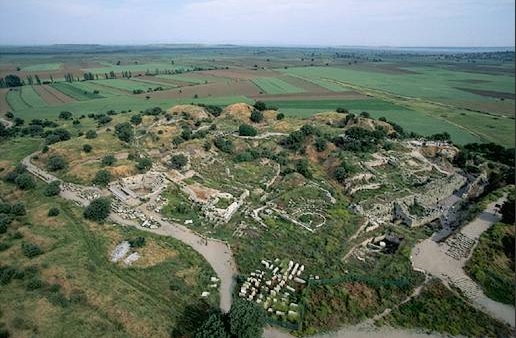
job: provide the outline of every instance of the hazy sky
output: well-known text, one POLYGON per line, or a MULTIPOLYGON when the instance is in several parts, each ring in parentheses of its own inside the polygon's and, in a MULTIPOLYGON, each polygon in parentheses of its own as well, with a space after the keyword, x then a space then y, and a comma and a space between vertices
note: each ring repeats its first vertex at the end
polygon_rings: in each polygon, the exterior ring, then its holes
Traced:
POLYGON ((383 46, 514 46, 515 10, 515 0, 190 0, 0 0, 0 19, 3 27, 0 33, 0 44, 42 44, 65 43, 137 44, 146 43, 221 43, 275 45, 338 45, 383 46))

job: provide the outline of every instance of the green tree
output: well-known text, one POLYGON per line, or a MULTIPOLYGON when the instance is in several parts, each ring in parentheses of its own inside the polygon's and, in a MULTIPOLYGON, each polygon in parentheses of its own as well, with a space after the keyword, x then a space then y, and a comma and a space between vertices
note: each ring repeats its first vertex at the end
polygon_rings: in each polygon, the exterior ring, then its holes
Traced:
POLYGON ((18 202, 14 204, 13 204, 11 208, 11 214, 17 216, 22 216, 26 215, 26 211, 25 204, 22 202, 18 202))
POLYGON ((139 114, 135 114, 137 115, 133 115, 130 120, 131 123, 137 126, 138 125, 142 123, 142 116, 139 114))
POLYGON ((296 171, 305 177, 309 179, 312 178, 312 174, 309 167, 308 162, 306 159, 301 159, 303 160, 298 161, 296 165, 296 171))
POLYGON ((5 75, 4 82, 6 87, 18 87, 23 85, 22 81, 21 80, 17 75, 10 74, 6 76, 5 75))
POLYGON ((70 120, 72 117, 72 113, 68 111, 61 111, 59 114, 59 119, 68 120, 70 120))
POLYGON ((267 107, 265 103, 261 101, 256 101, 253 107, 257 110, 259 111, 263 111, 267 109, 267 107))
POLYGON ((112 175, 111 174, 108 170, 103 169, 98 171, 97 170, 95 177, 93 178, 92 183, 103 187, 107 186, 112 179, 112 175))
POLYGON ((35 181, 29 173, 24 173, 19 175, 18 175, 15 180, 16 185, 17 185, 19 189, 26 190, 33 189, 36 185, 35 181))
POLYGON ((239 127, 239 135, 242 136, 256 136, 257 134, 257 130, 252 126, 248 124, 241 124, 239 127))
POLYGON ((125 142, 130 142, 134 139, 133 126, 128 122, 123 122, 125 123, 120 123, 115 126, 115 133, 119 139, 125 142))
POLYGON ((48 170, 53 171, 61 170, 67 167, 67 161, 60 155, 52 155, 48 160, 47 162, 47 166, 48 170))
POLYGON ((85 135, 86 138, 89 139, 93 139, 97 137, 97 134, 95 130, 88 130, 85 135))
POLYGON ((115 155, 109 154, 103 157, 101 161, 102 166, 109 166, 113 165, 116 161, 115 155))
POLYGON ((84 144, 83 147, 83 151, 86 153, 88 153, 92 151, 93 147, 89 144, 84 144))
POLYGON ((142 172, 148 171, 152 166, 152 161, 150 158, 144 157, 145 158, 141 158, 137 161, 136 166, 137 169, 142 172))
POLYGON ((220 313, 212 313, 208 318, 198 329, 194 334, 194 338, 227 338, 229 337, 226 331, 222 316, 220 313))
POLYGON ((263 327, 265 324, 265 317, 263 311, 253 303, 239 298, 234 301, 229 313, 230 331, 233 336, 240 338, 261 338, 263 334, 263 327))
POLYGON ((186 156, 182 154, 172 155, 170 162, 169 163, 169 167, 173 169, 177 169, 178 170, 182 168, 187 164, 188 160, 186 156))
POLYGON ((253 110, 251 114, 250 119, 253 122, 258 123, 262 122, 264 117, 262 112, 258 110, 253 110))
POLYGON ((276 115, 276 119, 278 120, 282 120, 286 117, 285 116, 283 113, 279 113, 276 115))
POLYGON ((105 197, 101 197, 91 201, 91 202, 86 208, 84 212, 84 216, 85 218, 93 221, 100 222, 106 219, 109 215, 111 208, 111 200, 105 197))
POLYGON ((327 140, 322 137, 318 137, 317 139, 316 137, 315 144, 316 150, 319 152, 326 150, 327 142, 325 141, 327 140))
POLYGON ((59 215, 60 211, 58 208, 54 207, 50 209, 49 208, 48 215, 50 217, 54 217, 59 215))
POLYGON ((55 196, 59 194, 61 190, 60 186, 61 182, 57 180, 51 182, 45 187, 44 194, 46 196, 55 196))
POLYGON ((509 197, 503 204, 501 208, 500 207, 500 211, 502 215, 502 222, 506 224, 514 224, 515 222, 515 201, 514 197, 509 197))
POLYGON ((24 242, 21 246, 22 247, 22 251, 25 256, 29 258, 33 258, 42 254, 43 254, 43 250, 37 245, 33 243, 28 243, 24 242))

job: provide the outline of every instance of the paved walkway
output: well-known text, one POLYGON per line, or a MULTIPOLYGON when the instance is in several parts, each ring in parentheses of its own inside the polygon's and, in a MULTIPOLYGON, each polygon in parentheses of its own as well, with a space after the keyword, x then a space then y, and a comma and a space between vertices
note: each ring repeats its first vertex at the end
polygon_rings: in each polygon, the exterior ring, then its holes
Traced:
MULTIPOLYGON (((459 245, 459 255, 456 254, 458 247, 452 247, 449 240, 443 243, 438 243, 430 238, 417 244, 413 249, 411 258, 414 269, 420 269, 446 282, 454 285, 460 289, 464 294, 475 306, 493 317, 509 324, 513 327, 515 326, 515 307, 497 302, 487 297, 479 286, 465 273, 464 268, 467 261, 470 257, 474 246, 469 246, 469 253, 466 249, 461 256, 460 252, 461 248, 459 245)), ((468 241, 478 242, 480 235, 494 224, 500 220, 500 215, 496 212, 495 205, 504 203, 505 197, 503 197, 492 203, 476 218, 461 229, 455 238, 464 238, 468 241)))

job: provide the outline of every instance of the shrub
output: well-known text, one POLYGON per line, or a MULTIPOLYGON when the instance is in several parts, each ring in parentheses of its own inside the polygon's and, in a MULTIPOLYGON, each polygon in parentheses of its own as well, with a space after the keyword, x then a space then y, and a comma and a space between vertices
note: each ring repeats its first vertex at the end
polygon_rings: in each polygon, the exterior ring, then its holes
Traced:
POLYGON ((60 185, 61 182, 57 180, 54 181, 50 182, 45 188, 44 193, 43 191, 44 195, 49 197, 51 196, 55 196, 59 194, 61 190, 60 185))
POLYGON ((83 151, 86 153, 88 153, 92 151, 92 146, 89 144, 84 144, 83 147, 83 151))
POLYGON ((305 177, 309 179, 312 178, 312 174, 310 170, 308 165, 308 161, 305 159, 301 159, 296 165, 296 171, 305 177))
POLYGON ((136 166, 137 169, 142 172, 148 171, 152 166, 152 161, 150 158, 144 157, 146 158, 141 158, 137 161, 136 166))
POLYGON ((108 185, 108 183, 112 180, 112 176, 110 172, 107 170, 104 169, 97 171, 95 176, 92 181, 93 184, 104 187, 108 185))
POLYGON ((126 142, 130 142, 134 139, 133 126, 128 122, 123 122, 125 123, 120 123, 115 126, 115 135, 122 141, 126 142))
POLYGON ((217 148, 223 152, 228 153, 232 153, 233 149, 233 145, 232 141, 221 136, 219 136, 214 139, 214 144, 217 148))
POLYGON ((255 136, 257 135, 257 131, 253 126, 246 124, 241 124, 239 127, 239 135, 242 136, 255 136))
POLYGON ((250 119, 253 122, 258 123, 262 122, 264 117, 262 112, 258 110, 253 110, 251 114, 250 119))
POLYGON ((127 240, 131 246, 131 247, 135 248, 139 248, 144 246, 146 241, 144 237, 139 237, 141 236, 130 239, 127 240))
POLYGON ((265 324, 265 317, 264 312, 253 303, 242 299, 236 299, 232 305, 229 314, 230 330, 232 335, 236 337, 257 338, 262 337, 263 331, 263 327, 265 324))
POLYGON ((85 135, 86 138, 89 139, 93 139, 97 137, 97 134, 95 130, 88 130, 85 135))
POLYGON ((315 141, 315 147, 318 152, 321 152, 325 150, 327 145, 326 139, 325 139, 322 137, 318 137, 315 141))
POLYGON ((23 202, 18 202, 14 204, 11 209, 11 214, 17 216, 22 216, 26 215, 26 211, 25 206, 23 202))
POLYGON ((29 279, 26 285, 26 288, 29 290, 33 290, 40 289, 43 285, 43 283, 41 279, 37 277, 31 277, 33 278, 29 279))
POLYGON ((58 208, 54 207, 50 209, 49 208, 48 215, 50 217, 54 217, 59 215, 60 211, 58 208))
POLYGON ((59 119, 70 120, 72 117, 72 113, 68 111, 63 111, 59 113, 59 119))
POLYGON ((130 122, 135 125, 137 125, 141 124, 142 120, 142 116, 140 114, 136 114, 131 117, 130 122))
POLYGON ((109 154, 109 155, 104 156, 101 161, 102 166, 110 166, 114 164, 116 161, 116 157, 115 159, 114 155, 109 154))
POLYGON ((172 155, 170 162, 169 163, 169 167, 173 169, 177 169, 178 170, 182 168, 187 164, 188 160, 186 156, 182 154, 172 155))
POLYGON ((22 246, 22 251, 25 256, 29 258, 33 258, 42 254, 43 254, 43 252, 41 248, 37 245, 33 243, 29 243, 23 242, 21 248, 22 246))
POLYGON ((22 174, 17 176, 15 180, 15 182, 19 189, 26 190, 33 189, 36 185, 36 184, 32 176, 28 173, 24 173, 22 174))
POLYGON ((47 163, 47 167, 50 171, 54 171, 61 170, 67 167, 67 162, 62 156, 58 155, 53 155, 48 159, 47 163))
POLYGON ((276 115, 276 119, 278 120, 282 120, 286 117, 285 116, 283 113, 279 113, 276 115))
POLYGON ((256 101, 256 102, 253 106, 255 109, 259 111, 263 111, 267 109, 267 107, 265 103, 261 101, 256 101))
POLYGON ((84 212, 84 218, 95 221, 100 222, 108 217, 111 209, 111 201, 109 198, 101 197, 91 201, 91 203, 86 208, 84 212))

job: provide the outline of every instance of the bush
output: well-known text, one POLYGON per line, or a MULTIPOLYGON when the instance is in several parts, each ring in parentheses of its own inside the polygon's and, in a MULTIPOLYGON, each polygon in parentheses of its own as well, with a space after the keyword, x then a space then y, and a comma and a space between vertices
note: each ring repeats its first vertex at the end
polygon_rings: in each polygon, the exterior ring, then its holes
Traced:
POLYGON ((101 161, 101 165, 104 166, 109 166, 113 165, 116 161, 116 157, 115 159, 114 155, 109 154, 109 155, 104 156, 101 161))
POLYGON ((112 175, 111 174, 108 170, 103 169, 98 171, 97 172, 95 176, 92 181, 93 184, 103 187, 107 186, 112 179, 112 175))
POLYGON ((170 162, 169 163, 169 167, 173 169, 177 169, 178 170, 182 168, 187 164, 188 160, 186 156, 182 154, 172 155, 170 162))
POLYGON ((136 166, 137 169, 142 172, 148 171, 152 166, 152 161, 150 158, 144 157, 146 158, 141 158, 137 161, 136 166))
POLYGON ((214 139, 214 144, 217 148, 223 152, 228 153, 232 153, 233 149, 233 145, 232 141, 221 136, 219 136, 214 139))
POLYGON ((48 215, 50 217, 54 217, 59 215, 60 211, 58 208, 54 207, 50 209, 49 208, 48 215))
POLYGON ((41 279, 37 277, 31 277, 33 278, 29 279, 26 285, 26 288, 29 290, 33 290, 40 289, 43 285, 43 283, 41 279))
POLYGON ((58 155, 53 155, 48 159, 47 164, 47 166, 48 170, 53 171, 61 170, 66 168, 67 166, 67 162, 62 156, 58 155))
POLYGON ((262 310, 258 306, 251 302, 238 298, 232 304, 229 314, 230 330, 232 335, 236 337, 255 338, 261 338, 263 334, 263 327, 265 324, 265 316, 262 310))
POLYGON ((125 123, 120 123, 115 126, 115 134, 121 141, 128 142, 128 143, 132 141, 134 137, 133 128, 133 126, 128 122, 123 122, 125 123))
POLYGON ((220 338, 225 338, 229 337, 226 331, 222 315, 218 312, 210 315, 206 321, 202 323, 202 324, 197 330, 194 335, 194 338, 211 338, 215 337, 220 338))
POLYGON ((85 135, 86 138, 89 139, 93 139, 97 137, 97 134, 95 130, 88 130, 85 135))
POLYGON ((50 182, 45 188, 44 192, 43 192, 45 196, 49 197, 51 196, 55 196, 59 194, 61 190, 60 185, 61 182, 57 180, 50 182))
POLYGON ((325 139, 322 137, 318 137, 315 141, 315 147, 318 152, 321 152, 325 150, 327 145, 326 139, 325 139))
POLYGON ((258 110, 253 110, 251 114, 250 119, 253 122, 258 123, 262 122, 264 117, 262 112, 258 110))
POLYGON ((137 126, 137 125, 141 124, 142 120, 142 116, 138 114, 134 115, 133 115, 130 120, 131 123, 137 126))
POLYGON ((72 117, 72 113, 68 111, 61 111, 59 115, 59 119, 70 120, 72 117))
POLYGON ((276 119, 278 120, 282 120, 286 117, 285 116, 283 113, 279 113, 276 115, 276 119))
POLYGON ((32 176, 28 173, 24 173, 22 174, 17 176, 15 180, 15 182, 19 189, 26 190, 33 189, 36 185, 36 184, 32 176))
POLYGON ((14 204, 11 209, 11 214, 17 216, 22 216, 26 215, 26 211, 25 206, 23 202, 18 202, 14 204))
POLYGON ((267 109, 267 107, 265 103, 261 101, 256 101, 256 102, 253 106, 255 109, 259 111, 263 111, 267 109))
POLYGON ((253 126, 246 124, 241 124, 239 127, 239 135, 242 136, 250 136, 252 137, 257 135, 257 131, 253 126))
POLYGON ((92 146, 89 144, 84 144, 83 147, 83 151, 86 153, 88 153, 92 151, 92 146))
POLYGON ((87 219, 95 221, 100 222, 106 219, 109 215, 111 208, 111 200, 108 198, 103 197, 92 200, 91 202, 85 210, 83 215, 87 219))
POLYGON ((305 177, 309 179, 312 178, 312 174, 309 168, 308 161, 305 159, 301 159, 296 165, 296 171, 305 177))
POLYGON ((25 256, 29 258, 33 258, 42 254, 43 254, 43 252, 41 248, 37 245, 33 243, 28 243, 24 242, 21 246, 22 247, 22 251, 25 256))
POLYGON ((135 248, 139 248, 144 246, 146 241, 144 237, 139 237, 141 236, 130 239, 127 240, 129 243, 131 247, 135 248))

